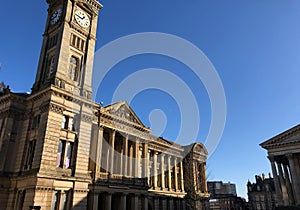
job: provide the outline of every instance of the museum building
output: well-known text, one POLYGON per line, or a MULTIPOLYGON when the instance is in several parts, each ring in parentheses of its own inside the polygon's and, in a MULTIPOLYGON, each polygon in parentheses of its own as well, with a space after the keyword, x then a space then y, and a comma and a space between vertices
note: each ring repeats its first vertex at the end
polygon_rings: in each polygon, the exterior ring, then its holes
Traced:
POLYGON ((87 209, 96 210, 181 210, 206 209, 205 203, 209 197, 206 180, 206 167, 207 151, 200 142, 184 146, 151 134, 151 129, 145 126, 127 103, 122 101, 106 106, 101 106, 92 100, 92 71, 96 38, 96 32, 99 10, 103 7, 97 0, 46 0, 49 5, 48 14, 36 77, 31 93, 15 93, 2 83, 0 89, 0 209, 7 210, 15 209, 20 210, 36 209, 51 210, 87 209))

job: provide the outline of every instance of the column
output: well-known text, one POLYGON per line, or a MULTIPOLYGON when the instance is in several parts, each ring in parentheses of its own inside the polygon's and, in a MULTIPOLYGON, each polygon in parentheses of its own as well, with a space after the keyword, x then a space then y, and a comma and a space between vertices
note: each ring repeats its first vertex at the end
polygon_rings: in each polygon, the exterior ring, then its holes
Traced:
POLYGON ((138 138, 136 138, 135 147, 135 160, 134 158, 135 162, 135 168, 134 166, 135 170, 135 178, 139 178, 139 174, 140 174, 139 172, 140 168, 139 163, 140 165, 139 149, 139 145, 138 138))
POLYGON ((184 192, 184 179, 183 172, 184 174, 183 169, 183 162, 182 164, 183 159, 180 163, 180 177, 181 183, 180 181, 181 185, 181 191, 184 192))
POLYGON ((171 180, 171 157, 169 154, 168 159, 168 187, 170 191, 172 189, 171 180))
POLYGON ((283 203, 284 205, 288 205, 288 200, 287 191, 284 180, 282 166, 280 162, 277 162, 277 167, 279 172, 279 176, 281 187, 282 195, 283 203))
POLYGON ((111 210, 111 204, 112 198, 112 194, 108 193, 106 195, 105 206, 105 210, 111 210))
POLYGON ((115 150, 114 149, 115 139, 115 135, 116 131, 114 129, 111 133, 110 140, 110 160, 109 158, 110 166, 110 171, 109 171, 112 175, 114 172, 114 160, 115 162, 114 157, 115 150))
POLYGON ((129 209, 134 210, 138 210, 138 196, 139 195, 135 194, 131 197, 131 208, 129 209))
POLYGON ((271 164, 272 170, 273 175, 275 184, 276 198, 277 203, 278 201, 278 205, 282 205, 282 199, 281 190, 279 182, 279 180, 275 164, 274 157, 272 156, 268 156, 269 159, 271 164))
POLYGON ((155 150, 154 153, 153 161, 154 161, 153 167, 153 171, 154 173, 153 172, 154 178, 154 189, 158 188, 157 187, 157 154, 158 154, 155 150))
POLYGON ((147 195, 143 195, 142 208, 142 210, 148 210, 148 199, 147 195))
POLYGON ((148 145, 147 143, 143 143, 143 161, 144 159, 143 166, 143 170, 144 168, 143 173, 143 178, 146 178, 148 175, 148 166, 149 168, 148 159, 148 145))
POLYGON ((288 195, 289 205, 293 205, 294 204, 294 200, 291 184, 289 174, 287 167, 287 165, 285 164, 283 164, 285 179, 285 181, 287 189, 288 195))
POLYGON ((294 158, 292 154, 288 154, 287 156, 289 164, 291 175, 293 185, 292 185, 294 190, 295 200, 296 205, 300 205, 300 192, 299 177, 297 175, 295 164, 294 158))
POLYGON ((99 127, 98 134, 97 142, 96 157, 96 179, 98 178, 97 174, 100 172, 101 166, 101 161, 102 149, 103 133, 103 127, 99 127))
POLYGON ((128 134, 127 134, 124 140, 125 141, 123 145, 124 145, 124 150, 123 148, 124 154, 124 163, 123 172, 123 176, 128 176, 128 134))
POLYGON ((94 193, 93 200, 93 210, 98 210, 98 206, 99 196, 98 194, 94 193))
POLYGON ((173 198, 171 197, 170 196, 168 200, 169 202, 169 206, 171 210, 175 209, 174 208, 173 198))
POLYGON ((204 191, 207 192, 208 192, 207 182, 206 179, 207 179, 206 176, 206 162, 204 162, 203 165, 203 174, 204 172, 203 176, 204 180, 203 179, 204 187, 204 191))
POLYGON ((129 151, 129 168, 128 175, 131 177, 133 174, 133 148, 132 144, 130 144, 129 151))
POLYGON ((165 176, 164 169, 164 159, 165 155, 163 154, 161 154, 161 163, 160 167, 161 171, 160 169, 161 175, 160 173, 161 179, 161 189, 164 190, 165 188, 165 179, 164 174, 165 176))
POLYGON ((175 191, 179 190, 178 189, 178 184, 177 169, 177 159, 175 156, 174 161, 174 172, 173 170, 174 176, 174 181, 175 191))
POLYGON ((126 194, 121 194, 120 199, 120 208, 118 209, 122 210, 126 210, 126 194))

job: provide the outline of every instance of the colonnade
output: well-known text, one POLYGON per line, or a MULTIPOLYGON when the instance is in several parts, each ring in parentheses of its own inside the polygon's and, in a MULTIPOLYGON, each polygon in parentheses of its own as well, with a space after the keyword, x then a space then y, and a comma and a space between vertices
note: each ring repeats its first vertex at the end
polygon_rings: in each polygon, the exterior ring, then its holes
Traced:
POLYGON ((106 178, 119 178, 123 177, 140 178, 148 178, 148 184, 151 189, 158 190, 180 191, 184 193, 183 167, 182 162, 179 158, 169 154, 165 154, 161 152, 149 147, 148 143, 138 137, 130 136, 127 134, 122 135, 118 132, 116 130, 100 127, 98 135, 98 141, 96 151, 96 159, 95 163, 96 167, 96 179, 103 175, 108 177, 106 178))
POLYGON ((299 154, 285 154, 287 155, 273 156, 271 155, 268 157, 270 161, 274 178, 275 187, 276 191, 276 196, 277 204, 286 206, 289 205, 300 205, 300 184, 299 180, 300 174, 300 164, 299 154))

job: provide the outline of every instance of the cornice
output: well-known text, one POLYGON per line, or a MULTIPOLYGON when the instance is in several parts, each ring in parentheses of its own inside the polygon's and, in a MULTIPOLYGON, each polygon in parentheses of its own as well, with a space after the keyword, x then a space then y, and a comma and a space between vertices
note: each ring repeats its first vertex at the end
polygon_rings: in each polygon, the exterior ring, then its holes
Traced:
POLYGON ((272 139, 267 140, 260 144, 260 146, 266 149, 269 148, 274 148, 274 146, 278 146, 277 147, 281 145, 293 144, 296 141, 292 142, 281 142, 283 141, 291 137, 300 132, 300 124, 299 124, 289 129, 271 138, 272 139), (278 142, 279 140, 280 142, 278 142))

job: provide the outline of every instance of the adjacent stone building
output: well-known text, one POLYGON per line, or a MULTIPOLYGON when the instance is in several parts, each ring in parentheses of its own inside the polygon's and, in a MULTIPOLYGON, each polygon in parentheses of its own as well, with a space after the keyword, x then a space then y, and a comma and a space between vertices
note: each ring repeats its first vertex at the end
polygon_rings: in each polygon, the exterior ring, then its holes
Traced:
POLYGON ((255 210, 270 210, 275 209, 275 189, 274 180, 271 176, 271 173, 267 179, 263 173, 261 176, 257 175, 255 177, 255 182, 253 183, 252 184, 249 180, 247 184, 248 202, 250 209, 255 210))
POLYGON ((246 207, 246 203, 245 199, 242 198, 237 196, 236 189, 236 185, 232 183, 228 182, 229 183, 224 183, 221 181, 209 181, 207 182, 208 186, 208 190, 210 194, 210 198, 208 203, 211 210, 243 210, 247 209, 246 207))
POLYGON ((209 197, 206 180, 206 165, 207 151, 201 143, 184 146, 151 134, 151 129, 145 126, 126 102, 120 102, 102 107, 91 100, 92 92, 91 81, 98 15, 101 4, 95 0, 47 0, 49 7, 42 48, 35 81, 30 94, 11 92, 7 86, 1 84, 0 103, 0 210, 26 210, 30 209, 57 210, 73 209, 114 210, 157 210, 206 209, 205 202, 209 197))
POLYGON ((272 169, 274 179, 274 183, 276 192, 276 206, 300 206, 300 147, 300 124, 264 142, 260 144, 262 147, 268 151, 268 157, 270 161, 272 169))

